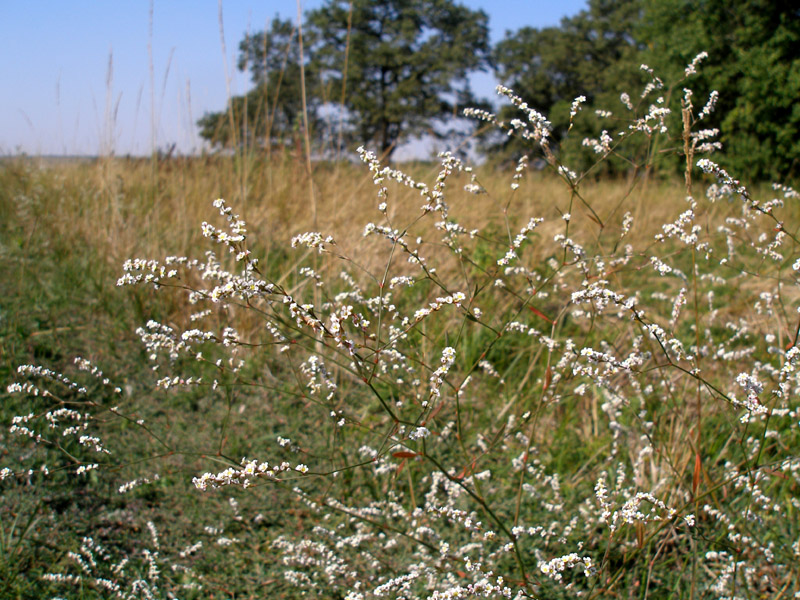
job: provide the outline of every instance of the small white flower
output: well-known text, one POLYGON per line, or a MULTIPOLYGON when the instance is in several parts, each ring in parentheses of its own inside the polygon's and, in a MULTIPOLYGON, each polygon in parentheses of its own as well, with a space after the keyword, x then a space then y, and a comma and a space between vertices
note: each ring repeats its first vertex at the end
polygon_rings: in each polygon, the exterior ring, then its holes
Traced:
POLYGON ((426 438, 430 435, 430 431, 425 427, 417 427, 414 431, 409 434, 409 439, 413 440, 426 438))

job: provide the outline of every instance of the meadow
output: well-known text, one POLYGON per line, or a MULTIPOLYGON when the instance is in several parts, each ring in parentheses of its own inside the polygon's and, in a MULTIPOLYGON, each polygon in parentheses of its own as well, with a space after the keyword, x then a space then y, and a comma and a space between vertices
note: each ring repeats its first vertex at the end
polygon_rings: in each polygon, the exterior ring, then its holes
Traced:
POLYGON ((549 144, 545 119, 505 92, 520 109, 520 122, 505 124, 530 143, 531 158, 473 168, 448 154, 438 162, 387 166, 365 150, 359 163, 308 163, 288 152, 143 160, 111 157, 62 165, 20 156, 0 163, 1 407, 0 596, 10 598, 466 598, 800 598, 800 439, 798 194, 786 186, 746 187, 712 163, 702 161, 702 112, 687 99, 675 132, 653 86, 616 136, 586 142, 603 162, 636 148, 628 173, 611 179, 572 173, 549 144), (687 161, 686 177, 656 168, 667 139, 687 161))

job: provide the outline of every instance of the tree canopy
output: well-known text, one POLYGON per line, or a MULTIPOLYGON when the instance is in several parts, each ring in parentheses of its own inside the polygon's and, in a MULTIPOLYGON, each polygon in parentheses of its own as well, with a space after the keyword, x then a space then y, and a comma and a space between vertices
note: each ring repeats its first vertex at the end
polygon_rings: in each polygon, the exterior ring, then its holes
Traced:
POLYGON ((711 0, 644 0, 644 20, 639 27, 639 36, 649 41, 643 58, 667 77, 672 77, 699 52, 706 51, 709 55, 698 75, 697 86, 707 94, 714 90, 720 92, 717 110, 711 117, 711 124, 720 128, 724 152, 719 161, 733 172, 753 178, 780 179, 797 173, 800 166, 800 5, 793 1, 759 0, 743 0, 735 2, 718 2, 711 0))
MULTIPOLYGON (((471 10, 451 0, 388 0, 383 2, 330 0, 321 7, 306 13, 303 27, 306 63, 304 63, 309 115, 313 123, 319 123, 320 109, 325 105, 331 114, 341 110, 347 139, 375 146, 385 155, 390 155, 403 140, 425 133, 437 135, 436 123, 444 121, 473 101, 467 78, 472 71, 487 67, 489 54, 488 17, 484 12, 471 10)), ((201 134, 207 140, 223 145, 233 143, 230 123, 236 123, 238 141, 244 139, 243 127, 249 122, 249 131, 258 137, 281 139, 296 128, 302 107, 300 92, 300 55, 296 29, 287 21, 275 19, 268 31, 246 36, 240 45, 239 69, 250 70, 256 88, 247 95, 233 98, 226 112, 206 114, 200 122, 201 134)))
MULTIPOLYGON (((562 160, 579 169, 595 161, 591 149, 581 146, 583 137, 598 138, 603 129, 616 127, 595 109, 613 111, 613 119, 630 116, 619 96, 626 91, 635 100, 649 75, 640 70, 641 63, 649 64, 664 82, 680 82, 685 66, 703 50, 710 55, 691 84, 698 102, 714 90, 719 94, 718 110, 707 121, 720 129, 724 152, 717 160, 741 177, 778 179, 797 174, 800 152, 800 7, 787 0, 741 0, 733 3, 710 0, 589 0, 587 9, 551 28, 520 27, 489 48, 488 15, 450 0, 327 0, 322 6, 305 14, 303 23, 304 61, 302 65, 296 24, 275 18, 266 31, 246 36, 240 45, 239 69, 250 71, 254 87, 248 94, 232 98, 226 111, 205 115, 199 122, 202 137, 216 144, 287 143, 302 131, 301 68, 305 71, 307 110, 312 139, 344 139, 347 145, 367 144, 388 156, 406 139, 422 134, 445 135, 445 125, 465 107, 486 104, 471 93, 468 76, 491 65, 498 80, 551 119, 553 144, 559 144, 562 160), (578 96, 586 97, 585 110, 576 116, 571 105, 578 96)), ((494 156, 523 151, 518 140, 504 137, 482 147, 494 156)), ((661 94, 677 118, 682 89, 666 89, 661 94)), ((605 168, 629 169, 630 164, 609 161, 605 168)), ((501 119, 512 115, 508 107, 500 109, 501 119)))
MULTIPOLYGON (((575 166, 583 166, 594 161, 590 151, 581 146, 582 137, 599 135, 603 125, 590 113, 585 113, 575 122, 570 115, 572 102, 581 95, 589 105, 619 106, 619 93, 640 82, 638 57, 643 45, 631 34, 641 17, 641 6, 639 0, 592 0, 587 9, 572 17, 563 19, 559 27, 538 28, 526 27, 510 32, 495 46, 493 56, 497 77, 505 85, 511 88, 530 105, 547 114, 553 128, 553 141, 563 143, 571 124, 574 129, 561 149, 562 157, 575 166)), ((501 148, 490 146, 492 150, 517 151, 520 139, 503 137, 501 148)), ((500 118, 515 116, 515 110, 508 106, 500 110, 500 118)))
POLYGON ((403 139, 424 133, 435 134, 434 121, 447 119, 473 100, 467 81, 468 73, 486 66, 489 53, 488 18, 484 12, 471 10, 450 0, 390 0, 379 2, 357 0, 351 3, 345 0, 332 0, 308 15, 309 26, 318 35, 318 44, 313 48, 314 58, 321 73, 338 90, 345 84, 344 106, 351 135, 360 142, 374 144, 383 153, 389 155, 403 139), (346 82, 341 66, 345 64, 345 54, 347 58, 346 82))
MULTIPOLYGON (((580 144, 583 136, 597 137, 604 125, 591 109, 581 112, 568 139, 563 138, 570 124, 570 104, 578 95, 587 97, 587 108, 618 111, 620 94, 627 91, 633 99, 644 84, 639 66, 647 63, 665 83, 681 81, 686 65, 704 50, 709 55, 690 85, 702 103, 714 89, 720 94, 716 112, 708 119, 709 127, 718 127, 724 152, 716 159, 734 173, 754 179, 780 179, 797 173, 800 143, 800 10, 796 2, 765 0, 745 0, 734 2, 707 0, 590 0, 588 9, 561 22, 561 26, 541 29, 525 27, 507 34, 494 49, 497 76, 502 83, 514 89, 526 102, 549 115, 554 131, 553 140, 562 143, 562 157, 575 167, 584 167, 594 159, 580 144)), ((682 89, 664 89, 663 96, 678 119, 682 89)), ((515 150, 514 141, 504 141, 504 150, 515 150)))

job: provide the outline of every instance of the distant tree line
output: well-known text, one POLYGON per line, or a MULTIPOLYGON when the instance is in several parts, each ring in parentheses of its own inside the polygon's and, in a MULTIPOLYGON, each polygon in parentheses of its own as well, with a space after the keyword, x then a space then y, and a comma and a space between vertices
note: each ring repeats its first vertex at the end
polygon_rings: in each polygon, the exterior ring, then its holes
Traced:
MULTIPOLYGON (((590 0, 587 9, 551 28, 521 27, 490 47, 487 13, 460 5, 454 0, 328 0, 323 6, 304 14, 302 54, 296 23, 275 18, 267 30, 246 36, 240 44, 239 69, 250 72, 254 88, 245 95, 233 97, 225 111, 205 114, 199 122, 202 137, 217 147, 229 147, 249 143, 284 147, 297 142, 303 129, 301 66, 304 73, 308 131, 322 151, 339 152, 357 143, 370 145, 388 158, 407 139, 424 134, 443 139, 467 127, 457 121, 466 106, 489 107, 489 100, 474 97, 467 78, 474 72, 492 70, 500 82, 516 91, 531 106, 549 116, 564 161, 579 168, 593 162, 592 151, 580 142, 615 126, 607 120, 631 117, 619 95, 628 92, 634 105, 646 79, 639 65, 648 64, 666 83, 680 80, 687 64, 703 50, 710 54, 690 84, 696 93, 695 101, 701 104, 712 90, 719 92, 719 102, 706 127, 718 127, 725 151, 718 161, 737 174, 753 178, 785 179, 796 175, 800 166, 800 5, 795 1, 755 0, 590 0), (570 107, 577 96, 586 96, 585 108, 571 122, 570 107), (596 109, 610 110, 613 115, 598 116, 596 109)), ((495 158, 522 151, 513 139, 484 137, 480 149, 495 158)), ((666 88, 660 92, 673 111, 684 90, 666 88)), ((511 107, 500 108, 500 118, 510 117, 511 107)), ((607 168, 626 169, 612 160, 607 168)))

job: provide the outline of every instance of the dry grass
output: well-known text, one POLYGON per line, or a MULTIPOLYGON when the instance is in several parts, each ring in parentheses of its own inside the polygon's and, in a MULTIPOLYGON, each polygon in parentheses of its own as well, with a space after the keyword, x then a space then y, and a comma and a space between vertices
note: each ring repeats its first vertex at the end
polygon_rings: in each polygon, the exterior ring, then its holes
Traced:
MULTIPOLYGON (((35 206, 19 205, 19 211, 35 211, 35 220, 20 219, 20 227, 31 227, 43 222, 57 238, 90 246, 112 267, 118 267, 126 258, 190 254, 200 241, 199 225, 211 215, 210 201, 224 197, 247 221, 252 239, 268 262, 274 245, 285 246, 293 235, 314 229, 310 205, 305 198, 309 183, 304 168, 289 154, 267 164, 261 160, 214 157, 160 161, 155 166, 148 160, 117 159, 49 164, 45 161, 20 159, 5 166, 7 176, 24 178, 23 186, 46 188, 35 199, 35 206)), ((509 188, 509 175, 489 168, 478 172, 478 180, 493 194, 473 195, 462 189, 469 180, 466 174, 454 174, 448 184, 447 197, 453 214, 466 229, 494 227, 500 240, 509 233, 513 236, 529 217, 544 217, 548 221, 539 232, 546 239, 558 232, 558 215, 571 211, 574 238, 582 244, 598 240, 601 233, 618 233, 622 215, 629 210, 637 223, 629 242, 639 247, 682 207, 683 194, 679 185, 656 180, 586 182, 581 193, 605 225, 601 229, 578 198, 573 198, 564 182, 546 173, 531 173, 514 194, 509 188)), ((317 230, 334 237, 343 255, 356 256, 363 247, 362 230, 367 221, 380 221, 375 190, 369 172, 360 165, 342 164, 317 164, 312 177, 318 204, 317 230)), ((421 198, 416 191, 398 186, 390 188, 389 220, 399 229, 412 225, 420 214, 421 198)), ((417 181, 433 181, 439 167, 423 163, 404 167, 417 181)), ((370 271, 386 265, 381 255, 362 264, 370 271)))

